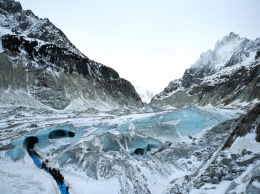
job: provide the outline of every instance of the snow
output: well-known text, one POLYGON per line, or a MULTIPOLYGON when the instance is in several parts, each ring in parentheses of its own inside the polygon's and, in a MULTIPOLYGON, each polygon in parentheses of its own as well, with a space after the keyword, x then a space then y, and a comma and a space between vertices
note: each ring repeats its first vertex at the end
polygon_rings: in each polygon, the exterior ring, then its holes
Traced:
POLYGON ((147 103, 151 102, 150 101, 156 93, 152 91, 150 91, 141 86, 137 86, 136 88, 135 86, 136 91, 139 95, 141 98, 143 102, 147 103))
POLYGON ((241 153, 241 152, 244 148, 248 150, 249 151, 253 151, 251 152, 260 154, 260 143, 255 142, 256 134, 253 130, 252 132, 247 134, 246 136, 242 137, 237 137, 235 141, 232 145, 230 149, 230 152, 233 153, 241 153))
POLYGON ((0 162, 0 185, 1 185, 0 189, 0 193, 6 193, 4 194, 19 193, 23 194, 34 193, 51 193, 55 194, 55 193, 59 194, 59 189, 54 181, 50 175, 46 173, 34 166, 33 161, 27 156, 23 159, 17 162, 8 161, 1 155, 0 162))
POLYGON ((100 181, 94 180, 92 179, 83 174, 77 173, 79 172, 75 173, 63 171, 62 172, 66 178, 66 182, 70 183, 69 184, 70 189, 70 193, 75 194, 83 194, 81 193, 96 194, 100 193, 113 194, 120 193, 120 184, 117 179, 113 178, 106 180, 98 180, 100 181))
POLYGON ((256 187, 260 188, 260 183, 256 181, 253 181, 252 184, 256 187))

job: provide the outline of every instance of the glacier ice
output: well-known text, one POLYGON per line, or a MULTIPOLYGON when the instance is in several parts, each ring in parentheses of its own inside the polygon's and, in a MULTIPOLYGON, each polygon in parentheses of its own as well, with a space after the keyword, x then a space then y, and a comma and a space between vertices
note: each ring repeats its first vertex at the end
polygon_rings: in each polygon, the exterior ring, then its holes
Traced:
MULTIPOLYGON (((146 117, 129 120, 120 124, 110 123, 109 122, 98 125, 93 125, 94 130, 92 134, 99 138, 100 147, 103 152, 115 151, 119 152, 123 150, 127 151, 131 156, 141 156, 145 158, 150 154, 162 150, 164 142, 171 141, 179 137, 189 135, 195 135, 207 127, 212 126, 228 119, 228 116, 212 111, 208 111, 202 110, 196 107, 186 107, 188 108, 179 109, 172 111, 167 111, 156 113, 146 117), (117 135, 111 131, 119 132, 119 135, 117 135)), ((14 160, 21 158, 25 154, 22 148, 30 147, 37 142, 39 149, 44 148, 52 144, 51 140, 62 138, 70 138, 69 143, 56 146, 54 151, 50 154, 58 154, 70 146, 79 142, 82 136, 87 132, 87 128, 81 129, 77 129, 70 125, 63 126, 59 126, 43 130, 36 133, 29 133, 11 142, 14 148, 6 153, 14 160)), ((65 165, 69 161, 75 159, 71 154, 66 153, 60 157, 59 162, 61 166, 65 165)))
POLYGON ((227 114, 213 110, 194 107, 188 107, 186 108, 153 113, 131 115, 115 116, 110 115, 90 118, 82 124, 77 125, 76 119, 73 125, 62 125, 55 127, 28 132, 16 139, 12 141, 12 149, 5 153, 14 160, 17 160, 24 157, 27 148, 31 148, 35 143, 35 151, 44 158, 49 160, 52 166, 63 169, 71 169, 82 172, 87 176, 96 180, 107 179, 113 177, 119 179, 123 189, 129 189, 128 181, 134 185, 130 188, 134 188, 142 189, 146 193, 146 187, 143 183, 147 181, 146 178, 141 176, 141 171, 144 170, 161 176, 165 178, 176 170, 184 171, 191 169, 195 169, 202 163, 205 158, 211 156, 208 151, 200 155, 196 155, 199 149, 207 149, 214 152, 214 146, 209 146, 208 141, 194 141, 195 137, 191 139, 187 138, 189 143, 181 143, 182 136, 193 136, 205 129, 220 123, 233 117, 227 114))
MULTIPOLYGON (((5 154, 15 161, 19 159, 24 157, 25 153, 26 150, 29 149, 33 148, 35 144, 40 148, 43 148, 51 144, 50 139, 66 137, 74 137, 76 132, 74 128, 71 126, 60 126, 56 127, 40 131, 37 133, 31 133, 31 132, 19 138, 12 141, 12 146, 14 146, 15 147, 5 153, 5 154)), ((64 148, 63 144, 60 147, 64 148)), ((56 148, 59 149, 59 147, 56 148)))
POLYGON ((119 151, 123 149, 129 152, 131 155, 136 156, 140 156, 147 157, 148 152, 152 153, 159 150, 163 147, 163 144, 159 141, 151 138, 147 138, 136 136, 125 135, 125 134, 117 136, 110 133, 104 133, 106 134, 102 135, 100 139, 102 144, 102 149, 104 152, 113 151, 119 151))
POLYGON ((15 161, 20 159, 24 157, 25 153, 23 149, 20 147, 16 147, 6 152, 6 155, 10 157, 11 159, 15 161))
POLYGON ((196 107, 187 107, 189 108, 178 109, 174 111, 167 111, 158 113, 154 115, 132 121, 118 126, 116 130, 122 133, 130 132, 130 126, 132 123, 135 127, 135 132, 140 135, 142 135, 156 139, 159 137, 162 139, 172 140, 179 137, 187 135, 194 135, 198 133, 205 128, 209 127, 224 121, 228 118, 227 117, 217 113, 211 112, 206 112, 196 107))

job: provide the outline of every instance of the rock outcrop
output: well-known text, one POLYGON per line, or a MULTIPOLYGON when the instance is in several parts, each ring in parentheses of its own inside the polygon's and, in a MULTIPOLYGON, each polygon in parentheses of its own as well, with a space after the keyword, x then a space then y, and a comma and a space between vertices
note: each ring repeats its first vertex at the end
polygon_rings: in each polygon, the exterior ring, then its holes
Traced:
POLYGON ((260 104, 258 103, 246 114, 240 117, 239 121, 234 129, 227 139, 227 140, 224 145, 223 149, 224 149, 231 146, 234 141, 237 137, 241 137, 247 135, 245 134, 249 133, 252 128, 252 125, 256 126, 256 131, 257 135, 256 137, 256 141, 259 142, 259 141, 258 137, 260 136, 259 132, 260 108, 260 104))

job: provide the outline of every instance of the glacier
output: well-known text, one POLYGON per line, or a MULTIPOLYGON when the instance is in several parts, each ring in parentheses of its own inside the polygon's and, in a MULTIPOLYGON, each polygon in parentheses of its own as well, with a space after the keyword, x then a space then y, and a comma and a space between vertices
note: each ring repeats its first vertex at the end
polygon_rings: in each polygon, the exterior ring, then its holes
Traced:
MULTIPOLYGON (((92 127, 92 131, 91 135, 98 137, 101 143, 102 150, 106 152, 111 151, 119 151, 122 149, 128 150, 131 155, 142 155, 147 158, 147 151, 149 151, 153 148, 158 150, 162 149, 163 145, 166 141, 174 141, 174 139, 180 138, 186 136, 192 136, 197 134, 206 128, 211 127, 232 117, 228 114, 224 115, 219 113, 202 110, 196 107, 191 107, 187 108, 179 109, 172 111, 167 111, 149 115, 143 118, 139 118, 117 125, 108 123, 92 127)), ((72 126, 66 125, 47 129, 34 133, 30 132, 17 139, 12 141, 14 148, 7 152, 8 157, 9 155, 14 161, 24 156, 23 148, 30 146, 30 141, 35 141, 34 138, 37 139, 36 144, 39 148, 46 147, 52 144, 52 140, 64 138, 71 139, 69 147, 78 142, 84 134, 88 133, 88 127, 77 129, 72 126)), ((64 149, 64 145, 59 145, 62 147, 55 147, 56 150, 64 149)))
POLYGON ((33 168, 27 149, 34 145, 34 150, 43 158, 40 160, 48 159, 50 165, 59 169, 64 175, 66 184, 70 185, 72 193, 82 193, 78 190, 83 189, 83 180, 87 180, 88 184, 84 188, 90 193, 95 193, 99 187, 104 189, 116 185, 109 193, 167 193, 167 189, 174 187, 173 181, 181 180, 185 175, 195 173, 203 164, 210 155, 216 151, 216 146, 223 142, 230 129, 223 133, 227 128, 214 132, 210 129, 219 124, 238 117, 244 111, 232 109, 220 109, 210 106, 206 107, 188 107, 180 109, 148 113, 140 113, 116 115, 109 112, 87 113, 71 112, 67 114, 49 111, 44 112, 37 110, 28 115, 28 109, 19 107, 19 111, 15 111, 15 118, 10 126, 9 120, 13 117, 12 112, 2 107, 2 116, 1 126, 9 125, 11 140, 4 140, 8 129, 3 131, 1 144, 4 145, 0 152, 1 162, 8 161, 14 166, 9 174, 16 174, 16 166, 23 165, 30 165, 28 172, 33 168), (209 146, 209 142, 214 135, 219 136, 209 146), (74 183, 80 178, 80 184, 74 183), (91 184, 91 191, 87 189, 91 184), (27 115, 31 118, 26 120, 27 115))

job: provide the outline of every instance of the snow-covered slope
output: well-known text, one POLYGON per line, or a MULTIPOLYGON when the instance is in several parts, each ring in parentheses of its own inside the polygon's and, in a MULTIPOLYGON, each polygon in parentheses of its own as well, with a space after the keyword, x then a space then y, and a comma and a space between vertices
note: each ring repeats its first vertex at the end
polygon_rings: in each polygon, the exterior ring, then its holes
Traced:
POLYGON ((141 86, 139 86, 135 87, 135 88, 137 92, 141 98, 143 102, 148 103, 149 103, 151 99, 152 99, 155 94, 155 92, 150 91, 141 86))
POLYGON ((62 31, 55 26, 47 19, 41 19, 36 16, 29 10, 23 11, 19 2, 12 0, 4 0, 0 2, 0 56, 1 60, 0 73, 0 88, 6 92, 13 91, 22 91, 26 93, 42 103, 55 109, 63 109, 70 105, 74 104, 83 109, 91 108, 102 109, 111 109, 123 107, 134 108, 141 108, 143 105, 141 99, 130 82, 120 77, 116 71, 109 67, 91 60, 79 51, 67 38, 62 31))
POLYGON ((258 101, 260 97, 259 81, 260 77, 260 61, 259 57, 260 53, 260 37, 254 41, 244 38, 240 38, 238 34, 231 33, 216 43, 214 50, 209 50, 201 55, 197 62, 188 69, 185 72, 182 78, 172 81, 164 90, 164 91, 156 95, 151 101, 151 105, 159 107, 163 107, 169 105, 177 107, 181 107, 198 104, 203 105, 210 103, 214 105, 226 105, 239 102, 247 102, 258 101))

